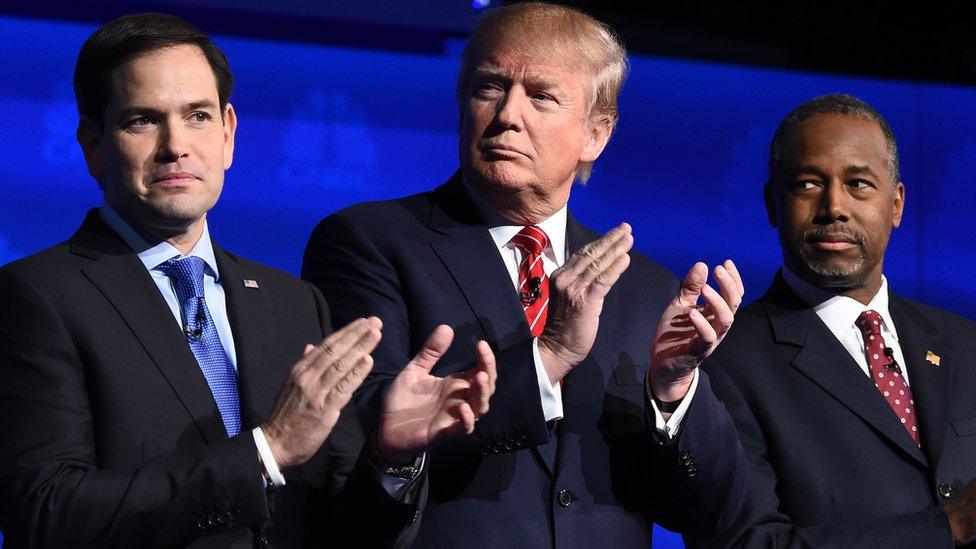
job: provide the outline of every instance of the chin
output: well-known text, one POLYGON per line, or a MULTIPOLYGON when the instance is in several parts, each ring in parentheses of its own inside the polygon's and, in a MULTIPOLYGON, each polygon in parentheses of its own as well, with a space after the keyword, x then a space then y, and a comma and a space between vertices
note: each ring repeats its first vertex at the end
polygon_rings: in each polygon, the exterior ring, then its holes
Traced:
POLYGON ((162 224, 174 227, 186 227, 200 220, 212 206, 212 203, 203 201, 198 199, 192 200, 176 197, 169 200, 154 202, 147 205, 153 216, 162 224))

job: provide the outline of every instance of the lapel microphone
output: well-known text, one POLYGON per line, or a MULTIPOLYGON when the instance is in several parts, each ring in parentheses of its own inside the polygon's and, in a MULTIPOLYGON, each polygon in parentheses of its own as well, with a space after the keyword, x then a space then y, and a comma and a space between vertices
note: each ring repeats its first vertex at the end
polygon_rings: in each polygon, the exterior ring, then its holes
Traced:
POLYGON ((883 366, 887 370, 892 370, 901 373, 900 367, 895 359, 893 350, 891 347, 885 346, 883 350, 884 355, 889 358, 889 363, 883 366))
POLYGON ((542 296, 541 284, 542 282, 541 277, 532 277, 528 282, 528 290, 520 293, 520 297, 523 302, 527 304, 531 304, 542 296))

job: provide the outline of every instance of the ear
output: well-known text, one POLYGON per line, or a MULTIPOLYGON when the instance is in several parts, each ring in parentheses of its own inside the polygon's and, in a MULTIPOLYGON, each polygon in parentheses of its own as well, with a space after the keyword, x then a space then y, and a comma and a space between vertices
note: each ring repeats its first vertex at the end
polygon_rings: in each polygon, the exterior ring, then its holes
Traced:
POLYGON ((82 117, 79 121, 76 131, 76 138, 83 152, 89 174, 100 183, 102 178, 103 170, 103 165, 101 153, 99 147, 102 138, 102 134, 91 120, 86 117, 82 117))
POLYGON ((895 191, 895 197, 893 203, 893 209, 892 226, 896 228, 899 227, 903 217, 905 200, 905 185, 900 181, 896 184, 895 191))
POLYGON ((228 103, 223 114, 224 150, 223 161, 225 162, 223 167, 226 172, 231 166, 233 161, 234 147, 234 143, 237 126, 237 122, 236 113, 232 105, 228 103))
POLYGON ((584 144, 579 161, 592 163, 598 158, 608 143, 614 126, 612 119, 607 116, 600 116, 589 120, 587 124, 587 131, 585 137, 586 141, 584 144))
POLYGON ((763 194, 768 220, 771 227, 776 228, 778 227, 776 218, 775 195, 775 187, 773 182, 770 180, 765 183, 763 190, 763 194))

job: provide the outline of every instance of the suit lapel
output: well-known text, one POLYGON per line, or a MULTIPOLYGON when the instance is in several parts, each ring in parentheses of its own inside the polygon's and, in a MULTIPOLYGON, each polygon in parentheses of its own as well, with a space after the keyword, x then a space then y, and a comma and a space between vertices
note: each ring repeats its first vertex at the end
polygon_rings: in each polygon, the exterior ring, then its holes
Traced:
POLYGON ((275 334, 271 304, 265 280, 238 261, 236 257, 223 251, 215 243, 214 248, 221 279, 220 283, 225 293, 228 316, 234 338, 238 371, 240 397, 244 427, 258 425, 266 419, 260 411, 272 410, 279 389, 281 372, 276 371, 273 354, 275 334), (244 286, 245 279, 256 283, 244 286))
POLYGON ((930 323, 906 301, 896 296, 891 295, 889 308, 897 329, 899 341, 909 375, 909 381, 915 405, 923 451, 929 459, 929 463, 938 464, 941 455, 948 419, 948 404, 952 362, 947 350, 939 340, 936 328, 930 323), (930 351, 939 357, 938 366, 925 359, 930 351))
POLYGON ((843 346, 837 340, 812 309, 798 299, 778 275, 772 286, 762 300, 777 343, 801 347, 791 362, 792 366, 801 372, 859 417, 908 456, 923 466, 927 466, 926 458, 897 420, 887 403, 843 346))
POLYGON ((99 218, 96 210, 92 210, 79 230, 71 239, 71 252, 95 260, 83 269, 83 273, 114 307, 170 385, 194 421, 205 440, 212 442, 226 437, 225 430, 208 385, 168 306, 137 255, 112 231, 99 218))
POLYGON ((434 191, 433 206, 428 227, 445 236, 438 239, 432 239, 430 243, 435 253, 456 282, 484 333, 486 340, 503 347, 513 344, 508 338, 523 340, 531 337, 527 321, 507 270, 480 215, 462 187, 459 175, 454 177, 446 184, 434 191))

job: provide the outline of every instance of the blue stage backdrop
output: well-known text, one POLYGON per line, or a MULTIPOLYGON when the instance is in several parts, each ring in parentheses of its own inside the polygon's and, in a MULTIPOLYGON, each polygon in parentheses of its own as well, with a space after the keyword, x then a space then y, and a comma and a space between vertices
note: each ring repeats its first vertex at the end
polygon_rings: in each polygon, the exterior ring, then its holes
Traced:
MULTIPOLYGON (((632 73, 621 98, 621 123, 588 184, 575 188, 571 205, 578 218, 602 231, 625 219, 635 227, 636 247, 681 275, 697 259, 713 264, 726 258, 736 259, 747 285, 747 300, 761 296, 781 261, 775 233, 768 225, 761 198, 769 140, 778 121, 799 102, 827 92, 847 92, 864 98, 888 117, 900 139, 908 216, 893 237, 885 268, 894 291, 973 317, 976 313, 976 291, 967 279, 976 265, 976 220, 976 187, 971 180, 976 163, 976 90, 964 87, 875 80, 633 56, 632 73)), ((405 53, 219 37, 239 82, 232 99, 240 120, 235 159, 219 204, 210 216, 213 236, 226 248, 297 274, 307 234, 324 215, 356 202, 400 196, 429 189, 447 179, 456 168, 457 109, 453 95, 460 43, 448 42, 439 54, 405 53)), ((0 56, 6 76, 0 80, 0 194, 0 265, 65 239, 101 197, 96 184, 88 175, 74 137, 77 118, 70 80, 77 51, 93 25, 0 17, 0 56)), ((677 537, 661 536, 656 547, 680 547, 677 537)))

